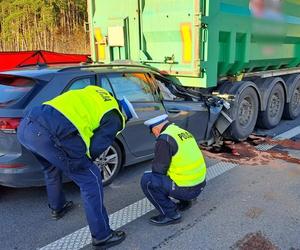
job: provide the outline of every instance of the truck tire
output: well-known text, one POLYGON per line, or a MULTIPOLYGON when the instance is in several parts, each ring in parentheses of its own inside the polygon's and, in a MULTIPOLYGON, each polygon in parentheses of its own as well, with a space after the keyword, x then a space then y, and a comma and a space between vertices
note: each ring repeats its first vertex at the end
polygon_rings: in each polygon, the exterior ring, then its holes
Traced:
POLYGON ((291 91, 291 97, 290 102, 285 104, 284 111, 283 115, 285 119, 289 119, 292 120, 297 118, 300 114, 300 80, 299 78, 295 85, 291 91))
POLYGON ((241 141, 247 139, 249 135, 253 132, 257 120, 259 108, 259 101, 258 96, 256 90, 252 87, 248 85, 238 96, 237 94, 237 99, 235 103, 235 107, 232 110, 231 116, 234 121, 231 125, 229 129, 229 137, 234 140, 241 141))
POLYGON ((261 128, 270 129, 276 127, 279 123, 282 117, 284 108, 285 100, 285 95, 283 86, 279 83, 278 83, 273 86, 273 88, 268 97, 267 105, 265 110, 260 112, 259 113, 258 117, 257 126, 261 128))

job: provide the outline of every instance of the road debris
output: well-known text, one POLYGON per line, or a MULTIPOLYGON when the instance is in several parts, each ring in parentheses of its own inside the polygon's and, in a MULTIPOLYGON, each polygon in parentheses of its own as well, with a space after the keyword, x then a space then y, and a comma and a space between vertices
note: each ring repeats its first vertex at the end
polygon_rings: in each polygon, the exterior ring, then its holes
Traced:
POLYGON ((245 250, 278 250, 280 249, 276 246, 262 234, 263 233, 259 231, 255 233, 250 233, 246 235, 243 239, 239 240, 231 249, 245 250))
POLYGON ((204 154, 208 157, 223 161, 237 163, 243 165, 253 166, 270 165, 273 167, 282 167, 283 165, 282 161, 295 164, 300 164, 300 159, 290 156, 288 152, 276 150, 276 149, 265 151, 258 150, 255 146, 262 144, 274 145, 279 146, 290 149, 296 150, 300 150, 300 141, 286 140, 276 140, 266 137, 256 136, 252 135, 247 141, 241 142, 224 141, 223 145, 216 147, 211 147, 209 148, 201 147, 204 154))
POLYGON ((257 218, 262 214, 264 210, 260 208, 256 207, 253 207, 251 208, 244 214, 248 217, 252 219, 256 219, 257 218))

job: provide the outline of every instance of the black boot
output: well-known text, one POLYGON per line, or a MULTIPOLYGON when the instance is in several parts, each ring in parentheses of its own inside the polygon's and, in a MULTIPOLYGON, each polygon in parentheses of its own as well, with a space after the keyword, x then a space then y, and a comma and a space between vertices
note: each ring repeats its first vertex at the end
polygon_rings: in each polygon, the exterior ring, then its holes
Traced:
POLYGON ((73 208, 73 204, 74 205, 72 201, 67 201, 64 205, 62 209, 58 211, 56 210, 52 210, 51 215, 53 219, 57 220, 61 218, 69 211, 73 208))
POLYGON ((181 200, 177 203, 177 209, 180 211, 185 211, 189 209, 189 207, 190 209, 192 205, 192 201, 191 200, 187 201, 181 200))
POLYGON ((176 215, 172 217, 168 217, 164 215, 160 214, 162 215, 155 216, 150 218, 150 223, 156 225, 160 226, 174 224, 179 223, 181 220, 181 216, 178 212, 176 215))
POLYGON ((107 239, 102 240, 98 240, 93 238, 92 240, 92 244, 94 248, 95 249, 99 250, 106 249, 119 244, 124 240, 125 240, 126 236, 125 232, 121 231, 112 231, 111 235, 106 238, 107 239))

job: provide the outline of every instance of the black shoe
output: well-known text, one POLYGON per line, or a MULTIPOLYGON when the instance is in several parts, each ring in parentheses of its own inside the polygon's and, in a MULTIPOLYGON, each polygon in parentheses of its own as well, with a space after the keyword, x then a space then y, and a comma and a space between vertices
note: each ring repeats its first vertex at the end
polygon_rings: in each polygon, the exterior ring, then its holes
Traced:
POLYGON ((74 204, 73 203, 72 201, 67 201, 64 205, 62 209, 58 211, 54 210, 52 210, 51 215, 53 219, 57 220, 63 217, 66 213, 72 209, 74 204))
POLYGON ((185 211, 192 207, 192 201, 188 201, 180 200, 177 204, 177 209, 180 211, 185 211))
POLYGON ((164 216, 166 215, 161 215, 155 216, 150 218, 150 223, 156 225, 160 226, 174 224, 179 223, 181 220, 181 216, 178 212, 177 215, 171 218, 164 216))
POLYGON ((99 250, 106 249, 119 244, 123 241, 125 240, 126 236, 125 232, 121 231, 112 231, 112 233, 111 235, 107 237, 107 239, 102 240, 98 240, 93 238, 92 240, 92 244, 94 248, 95 249, 99 250))

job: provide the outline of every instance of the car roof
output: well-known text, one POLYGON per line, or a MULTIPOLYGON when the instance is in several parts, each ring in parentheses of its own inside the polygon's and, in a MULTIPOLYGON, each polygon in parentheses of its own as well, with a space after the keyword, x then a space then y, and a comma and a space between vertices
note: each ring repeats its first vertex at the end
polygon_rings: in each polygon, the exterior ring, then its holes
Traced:
POLYGON ((24 67, 2 72, 0 74, 10 75, 24 77, 32 78, 45 81, 50 81, 56 73, 77 72, 82 72, 105 73, 115 73, 117 72, 122 73, 139 72, 143 72, 148 73, 146 72, 154 71, 158 72, 159 71, 147 65, 127 64, 89 64, 85 65, 44 65, 32 66, 28 67, 24 67))
POLYGON ((25 67, 27 68, 20 68, 6 71, 0 72, 0 75, 6 75, 15 76, 26 77, 40 80, 45 81, 49 81, 53 78, 54 74, 58 71, 57 69, 47 68, 31 68, 25 67))
POLYGON ((112 72, 110 73, 117 72, 146 72, 155 71, 159 72, 157 70, 147 65, 139 64, 121 64, 113 63, 111 64, 91 64, 69 67, 61 68, 58 72, 74 71, 78 70, 82 71, 86 71, 100 73, 107 73, 112 72))

